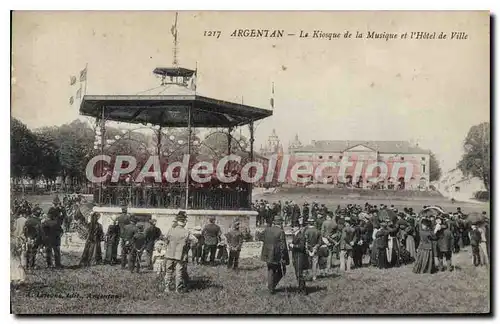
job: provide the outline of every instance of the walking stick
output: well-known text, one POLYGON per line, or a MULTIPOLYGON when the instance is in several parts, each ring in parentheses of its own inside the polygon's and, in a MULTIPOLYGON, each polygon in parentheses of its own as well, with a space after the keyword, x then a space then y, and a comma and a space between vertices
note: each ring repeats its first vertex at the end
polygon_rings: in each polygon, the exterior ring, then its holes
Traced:
MULTIPOLYGON (((289 309, 289 312, 291 315, 292 307, 290 300, 288 289, 286 285, 285 284, 284 288, 289 309)), ((286 267, 285 262, 281 261, 281 270, 283 274, 283 278, 285 275, 286 271, 286 267)))

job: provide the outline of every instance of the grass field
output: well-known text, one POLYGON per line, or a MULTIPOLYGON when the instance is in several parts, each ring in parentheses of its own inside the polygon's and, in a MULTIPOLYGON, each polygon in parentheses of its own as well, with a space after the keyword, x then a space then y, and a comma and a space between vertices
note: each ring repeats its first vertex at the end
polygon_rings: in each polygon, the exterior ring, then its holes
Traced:
POLYGON ((402 211, 404 207, 411 207, 417 213, 421 211, 424 205, 437 205, 441 207, 447 212, 455 212, 457 207, 460 207, 464 213, 479 212, 486 211, 489 215, 490 203, 478 202, 479 203, 460 202, 452 203, 449 199, 443 198, 436 198, 427 200, 423 199, 409 199, 404 200, 398 199, 393 199, 389 196, 384 199, 380 197, 364 198, 334 195, 328 195, 323 192, 313 193, 315 192, 302 193, 278 192, 273 194, 263 194, 254 196, 253 201, 263 199, 272 202, 282 201, 281 202, 292 200, 297 203, 302 207, 303 203, 307 201, 310 205, 314 200, 320 204, 324 204, 331 210, 335 210, 339 204, 342 208, 349 204, 355 204, 363 206, 367 202, 373 205, 377 205, 384 204, 389 206, 393 205, 397 208, 402 211))
MULTIPOLYGON (((16 314, 352 314, 412 314, 435 313, 488 313, 490 309, 490 290, 489 269, 472 267, 468 250, 453 256, 453 262, 457 267, 456 271, 439 273, 432 275, 417 275, 412 273, 411 266, 385 270, 380 270, 369 267, 354 270, 349 273, 339 273, 337 267, 331 276, 308 282, 309 296, 303 296, 296 293, 297 284, 292 266, 288 267, 286 277, 279 283, 277 295, 270 296, 266 289, 266 265, 257 259, 241 260, 239 273, 226 270, 224 266, 208 267, 189 264, 188 270, 191 278, 190 293, 180 295, 159 293, 156 288, 156 279, 153 273, 132 274, 115 266, 96 266, 86 269, 76 268, 80 255, 63 254, 63 264, 70 268, 54 271, 45 269, 41 255, 37 261, 41 269, 28 274, 28 283, 16 290, 11 290, 11 300, 12 312, 16 314)), ((277 198, 284 200, 293 199, 300 203, 315 200, 331 208, 349 203, 364 204, 361 200, 350 200, 339 197, 300 197, 282 198, 270 196, 264 198, 272 201, 277 198)), ((458 204, 442 206, 449 211, 460 205, 465 212, 489 210, 485 204, 458 204)), ((397 208, 414 206, 416 212, 423 205, 423 201, 394 201, 397 208)), ((44 196, 32 199, 48 207, 53 197, 44 196)), ((382 203, 370 200, 371 203, 382 203)))
MULTIPOLYGON (((73 267, 61 270, 39 269, 29 275, 29 283, 11 292, 12 311, 16 314, 206 314, 381 314, 466 313, 487 313, 490 309, 489 291, 490 287, 488 268, 476 268, 471 265, 468 252, 464 251, 454 257, 454 263, 458 268, 452 272, 442 272, 432 275, 417 275, 412 273, 411 266, 384 270, 368 267, 341 274, 336 267, 332 275, 307 282, 309 296, 303 296, 296 293, 296 283, 292 266, 288 267, 286 276, 278 286, 278 292, 274 295, 269 295, 266 289, 266 272, 264 263, 255 259, 242 259, 239 272, 228 271, 224 266, 211 267, 188 264, 191 278, 190 291, 184 294, 165 294, 157 291, 155 275, 151 272, 131 273, 116 266, 96 266, 85 269, 73 267)), ((64 255, 63 264, 70 266, 79 263, 76 256, 64 255)))

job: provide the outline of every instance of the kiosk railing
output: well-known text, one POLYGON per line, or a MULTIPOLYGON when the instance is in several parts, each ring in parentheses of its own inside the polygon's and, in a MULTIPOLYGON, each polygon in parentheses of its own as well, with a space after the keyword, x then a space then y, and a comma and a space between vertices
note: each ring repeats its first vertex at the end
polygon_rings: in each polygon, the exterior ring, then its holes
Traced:
MULTIPOLYGON (((124 206, 144 208, 161 208, 184 209, 186 202, 186 193, 185 186, 169 186, 157 185, 135 187, 128 185, 116 185, 99 187, 94 190, 94 202, 100 206, 124 206)), ((238 210, 251 210, 251 200, 249 194, 251 189, 250 184, 242 184, 242 185, 230 187, 203 187, 199 188, 195 187, 189 189, 189 196, 188 209, 238 210)))

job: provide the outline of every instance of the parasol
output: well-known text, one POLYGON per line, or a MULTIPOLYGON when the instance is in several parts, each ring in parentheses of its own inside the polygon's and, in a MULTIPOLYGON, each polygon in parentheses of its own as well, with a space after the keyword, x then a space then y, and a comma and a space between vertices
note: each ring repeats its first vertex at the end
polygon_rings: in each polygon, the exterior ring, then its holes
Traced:
POLYGON ((379 221, 391 221, 391 222, 398 218, 395 212, 389 209, 383 209, 379 211, 378 212, 378 217, 379 221))
POLYGON ((445 214, 445 211, 441 208, 438 206, 430 206, 426 208, 425 208, 420 212, 420 216, 424 218, 433 217, 437 217, 443 214, 445 214))
POLYGON ((400 226, 405 226, 405 227, 409 226, 409 224, 406 220, 402 219, 401 219, 397 221, 397 225, 400 226))
POLYGON ((471 224, 477 224, 483 222, 485 219, 485 217, 479 213, 477 212, 473 212, 469 214, 468 214, 465 220, 471 224))
POLYGON ((74 219, 79 222, 87 222, 87 220, 89 220, 90 213, 92 212, 94 205, 93 203, 82 203, 80 205, 75 212, 74 219))

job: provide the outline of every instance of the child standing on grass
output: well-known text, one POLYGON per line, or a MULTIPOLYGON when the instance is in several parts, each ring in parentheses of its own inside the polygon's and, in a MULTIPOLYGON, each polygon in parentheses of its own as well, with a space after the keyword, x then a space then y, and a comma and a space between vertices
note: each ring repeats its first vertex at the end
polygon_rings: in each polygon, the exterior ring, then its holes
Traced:
POLYGON ((163 241, 159 240, 155 243, 155 248, 152 255, 153 270, 157 275, 159 282, 163 282, 164 277, 166 272, 166 253, 165 244, 163 241))

